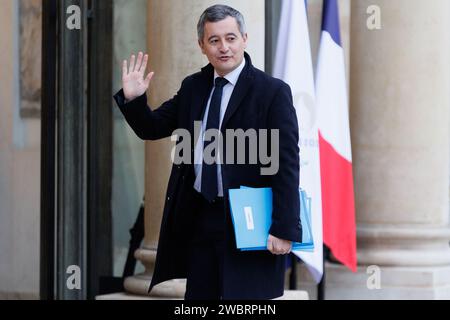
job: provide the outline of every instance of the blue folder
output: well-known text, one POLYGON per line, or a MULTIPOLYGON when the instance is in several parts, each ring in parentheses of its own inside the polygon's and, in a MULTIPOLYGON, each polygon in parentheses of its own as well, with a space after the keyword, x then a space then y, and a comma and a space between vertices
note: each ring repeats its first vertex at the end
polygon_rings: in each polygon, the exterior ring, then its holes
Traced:
MULTIPOLYGON (((241 250, 266 250, 267 246, 267 240, 272 219, 272 188, 250 188, 241 186, 241 189, 230 189, 229 194, 230 208, 235 234, 237 248, 241 250)), ((294 242, 291 250, 312 251, 314 247, 311 225, 311 199, 304 190, 299 189, 300 203, 300 216, 302 228, 302 243, 294 242)))

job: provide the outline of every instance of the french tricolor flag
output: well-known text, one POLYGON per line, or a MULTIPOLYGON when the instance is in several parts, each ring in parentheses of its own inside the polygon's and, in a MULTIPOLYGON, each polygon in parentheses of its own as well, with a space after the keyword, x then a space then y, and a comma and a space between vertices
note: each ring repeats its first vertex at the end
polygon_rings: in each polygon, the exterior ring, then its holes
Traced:
POLYGON ((319 145, 322 195, 323 233, 324 243, 329 247, 334 257, 354 272, 357 268, 356 245, 356 235, 351 145, 350 136, 348 102, 347 97, 343 49, 341 44, 339 24, 338 5, 336 0, 324 0, 323 7, 322 33, 320 43, 316 74, 316 99, 319 120, 319 145))

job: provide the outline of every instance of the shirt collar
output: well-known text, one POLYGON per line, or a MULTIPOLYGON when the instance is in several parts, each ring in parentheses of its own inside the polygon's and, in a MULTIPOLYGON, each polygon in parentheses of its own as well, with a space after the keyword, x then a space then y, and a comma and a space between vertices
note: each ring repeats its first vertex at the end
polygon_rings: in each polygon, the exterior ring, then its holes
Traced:
MULTIPOLYGON (((245 63, 245 58, 244 56, 241 63, 237 68, 226 75, 223 77, 229 81, 229 83, 235 86, 240 74, 244 67, 246 62, 245 63)), ((214 80, 219 76, 215 70, 214 71, 214 80)))

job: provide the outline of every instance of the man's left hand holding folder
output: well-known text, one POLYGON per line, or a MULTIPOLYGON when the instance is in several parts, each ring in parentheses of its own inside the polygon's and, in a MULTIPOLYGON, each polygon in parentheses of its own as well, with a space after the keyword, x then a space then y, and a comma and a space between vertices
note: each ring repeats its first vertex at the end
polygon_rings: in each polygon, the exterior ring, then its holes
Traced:
POLYGON ((269 234, 267 242, 267 248, 272 254, 281 255, 290 253, 292 248, 292 241, 281 239, 269 234))

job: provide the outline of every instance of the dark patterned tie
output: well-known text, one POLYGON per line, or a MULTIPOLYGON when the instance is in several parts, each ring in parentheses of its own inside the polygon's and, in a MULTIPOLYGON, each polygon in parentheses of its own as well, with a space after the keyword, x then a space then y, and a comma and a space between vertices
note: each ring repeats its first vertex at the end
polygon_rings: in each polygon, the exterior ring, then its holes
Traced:
MULTIPOLYGON (((224 78, 218 76, 215 80, 215 85, 210 104, 208 114, 206 128, 205 130, 212 129, 219 129, 220 117, 220 110, 223 88, 229 81, 224 78)), ((208 164, 203 161, 202 166, 201 188, 201 192, 204 197, 210 202, 215 199, 218 193, 217 168, 216 162, 208 164)), ((204 141, 203 151, 212 141, 204 141)), ((217 148, 215 148, 216 154, 214 155, 217 160, 217 148)))

